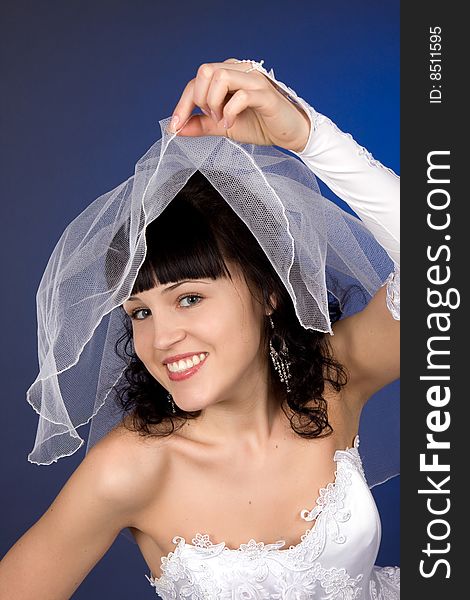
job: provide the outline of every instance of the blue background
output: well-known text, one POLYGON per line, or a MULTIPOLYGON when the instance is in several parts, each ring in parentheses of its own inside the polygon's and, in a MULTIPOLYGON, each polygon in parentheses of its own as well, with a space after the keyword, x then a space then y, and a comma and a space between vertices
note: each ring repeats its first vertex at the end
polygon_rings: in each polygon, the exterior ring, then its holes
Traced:
MULTIPOLYGON (((50 1, 2 1, 0 33, 4 89, 1 100, 2 151, 2 234, 0 238, 4 289, 2 296, 2 434, 0 440, 1 495, 0 550, 1 557, 45 511, 84 456, 83 450, 46 468, 28 463, 27 456, 33 445, 38 416, 25 401, 25 392, 37 375, 35 295, 46 262, 65 226, 95 198, 131 176, 136 161, 160 135, 159 120, 170 115, 183 89, 201 63, 220 61, 230 57, 264 59, 267 69, 273 68, 277 77, 354 137, 382 162, 399 173, 399 1, 318 2, 304 0, 281 2, 252 0, 232 2, 159 2, 150 0, 106 1, 50 1)), ((136 546, 120 536, 72 597, 91 600, 107 597, 117 600, 150 597, 153 592, 143 574, 149 571, 136 546)), ((373 490, 382 518, 383 536, 378 565, 399 565, 399 477, 373 490)), ((398 385, 392 385, 389 393, 397 393, 398 385)), ((334 196, 323 186, 324 195, 334 196)))

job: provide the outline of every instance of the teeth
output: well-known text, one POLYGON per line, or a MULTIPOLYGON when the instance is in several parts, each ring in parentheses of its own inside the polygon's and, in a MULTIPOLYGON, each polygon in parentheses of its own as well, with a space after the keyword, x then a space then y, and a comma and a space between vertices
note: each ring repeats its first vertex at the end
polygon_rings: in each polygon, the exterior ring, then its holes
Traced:
POLYGON ((190 358, 182 359, 180 361, 167 364, 167 367, 170 372, 181 372, 190 368, 202 362, 206 358, 206 354, 202 353, 198 355, 194 355, 190 358))

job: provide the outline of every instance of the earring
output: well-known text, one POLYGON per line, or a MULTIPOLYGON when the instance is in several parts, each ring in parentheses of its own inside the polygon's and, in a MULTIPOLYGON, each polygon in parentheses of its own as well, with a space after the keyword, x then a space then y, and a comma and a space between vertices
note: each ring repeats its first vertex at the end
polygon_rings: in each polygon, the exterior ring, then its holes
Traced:
POLYGON ((175 404, 172 397, 171 393, 168 393, 167 396, 168 401, 170 405, 171 412, 174 414, 176 413, 175 404))
POLYGON ((270 350, 270 354, 274 368, 278 374, 281 382, 285 383, 287 392, 290 393, 291 389, 289 385, 289 380, 291 379, 289 355, 288 349, 284 339, 274 332, 274 324, 271 315, 269 315, 270 324, 273 331, 273 333, 269 342, 270 350), (278 339, 280 347, 279 351, 276 350, 272 341, 278 339))

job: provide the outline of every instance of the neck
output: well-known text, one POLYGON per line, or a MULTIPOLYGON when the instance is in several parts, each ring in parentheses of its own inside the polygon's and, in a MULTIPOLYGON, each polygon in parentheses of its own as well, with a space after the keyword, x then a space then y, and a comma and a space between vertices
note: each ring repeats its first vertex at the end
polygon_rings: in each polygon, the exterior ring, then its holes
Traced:
POLYGON ((266 368, 263 372, 258 371, 258 375, 254 379, 248 378, 239 386, 236 397, 221 401, 204 409, 198 419, 187 421, 186 433, 192 438, 212 446, 235 447, 239 448, 243 446, 249 452, 258 453, 271 444, 278 430, 280 419, 283 414, 281 406, 284 391, 279 381, 271 382, 266 368))

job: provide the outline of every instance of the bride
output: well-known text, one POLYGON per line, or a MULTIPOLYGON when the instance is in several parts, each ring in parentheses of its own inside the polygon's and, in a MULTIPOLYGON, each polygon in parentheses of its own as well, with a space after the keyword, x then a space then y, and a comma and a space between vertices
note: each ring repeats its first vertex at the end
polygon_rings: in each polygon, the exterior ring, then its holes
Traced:
POLYGON ((163 137, 138 163, 135 176, 95 202, 66 229, 49 263, 38 292, 41 371, 28 394, 41 419, 30 461, 46 465, 76 451, 83 443, 75 427, 91 419, 93 441, 86 456, 44 515, 17 541, 0 563, 0 599, 69 599, 123 529, 129 529, 149 567, 149 582, 162 598, 300 598, 333 599, 399 597, 399 568, 374 566, 380 542, 380 520, 361 464, 358 430, 362 407, 375 392, 399 376, 399 179, 256 61, 230 60, 201 65, 185 89, 163 131, 163 137), (361 222, 321 196, 312 173, 318 176, 361 217, 361 222), (96 389, 91 406, 87 390, 96 389), (299 161, 273 145, 299 156, 299 161))

